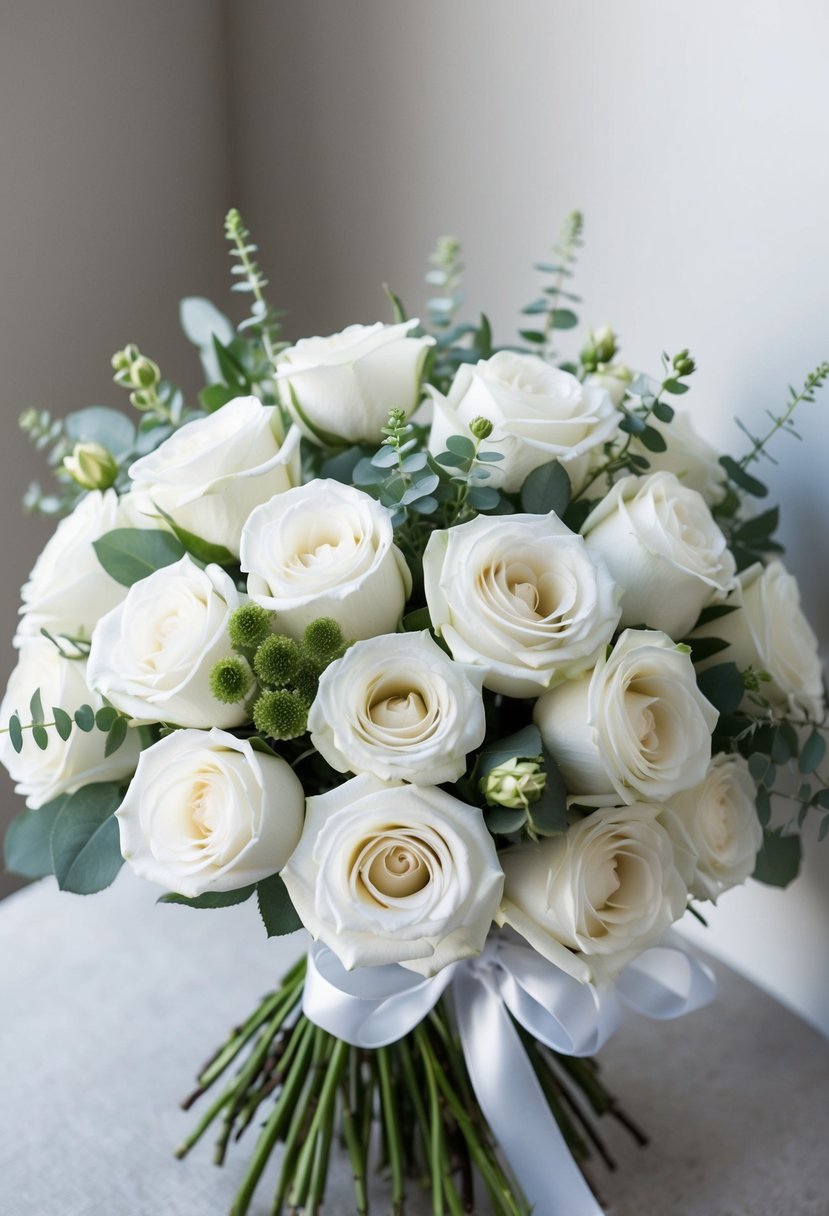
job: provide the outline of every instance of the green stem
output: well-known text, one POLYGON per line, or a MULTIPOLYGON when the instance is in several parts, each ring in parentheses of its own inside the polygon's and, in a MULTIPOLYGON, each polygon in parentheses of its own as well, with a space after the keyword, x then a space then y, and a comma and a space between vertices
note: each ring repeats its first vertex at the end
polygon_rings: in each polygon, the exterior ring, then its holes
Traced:
POLYGON ((320 1029, 319 1053, 318 1064, 320 1068, 325 1065, 324 1079, 316 1108, 302 1147, 294 1174, 294 1180, 289 1201, 291 1208, 306 1203, 320 1134, 330 1116, 332 1120, 337 1089, 347 1060, 348 1044, 329 1035, 320 1029))
POLYGON ((381 1103, 392 1174, 392 1204, 393 1216, 402 1216, 405 1199, 405 1181, 400 1131, 392 1086, 389 1047, 377 1048, 376 1056, 380 1085, 381 1103))
MULTIPOLYGON (((368 1216, 368 1198, 366 1188, 365 1168, 363 1152, 356 1129, 352 1089, 351 1083, 342 1084, 342 1131, 351 1162, 356 1208, 356 1216, 368 1216)), ((352 1059, 352 1070, 354 1064, 352 1059)))

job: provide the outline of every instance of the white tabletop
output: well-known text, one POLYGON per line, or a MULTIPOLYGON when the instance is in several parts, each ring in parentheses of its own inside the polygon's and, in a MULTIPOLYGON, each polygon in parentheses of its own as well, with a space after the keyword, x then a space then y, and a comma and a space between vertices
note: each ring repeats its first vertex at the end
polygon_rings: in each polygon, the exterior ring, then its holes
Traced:
MULTIPOLYGON (((171 1152, 195 1120, 177 1108, 199 1065, 303 947, 303 937, 267 942, 253 903, 209 913, 154 903, 157 891, 124 873, 110 890, 94 898, 61 895, 49 879, 0 903, 0 1213, 11 1216, 225 1216, 253 1142, 232 1152, 223 1170, 212 1167, 210 1136, 182 1163, 171 1152)), ((815 1032, 745 981, 716 964, 722 992, 716 1005, 673 1024, 631 1018, 602 1053, 607 1081, 653 1138, 649 1148, 639 1151, 608 1126, 606 1136, 621 1164, 617 1174, 593 1170, 609 1216, 822 1216, 829 1213, 829 1153, 825 1142, 829 1101, 829 1047, 815 1032)), ((354 1213, 345 1162, 336 1172, 326 1208, 332 1216, 354 1213)), ((271 1189, 267 1175, 250 1216, 266 1216, 271 1189)), ((410 1216, 429 1210, 411 1203, 410 1216)))

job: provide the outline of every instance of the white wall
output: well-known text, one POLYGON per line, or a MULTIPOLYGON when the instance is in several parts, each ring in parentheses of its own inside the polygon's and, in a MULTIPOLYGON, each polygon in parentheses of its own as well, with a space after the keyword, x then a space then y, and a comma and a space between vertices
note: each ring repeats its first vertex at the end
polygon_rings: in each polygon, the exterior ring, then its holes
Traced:
MULTIPOLYGON (((413 311, 424 298, 420 277, 434 236, 447 231, 463 237, 469 267, 467 286, 471 309, 484 307, 508 337, 518 308, 535 295, 530 265, 551 243, 563 214, 577 205, 587 213, 587 241, 579 277, 588 322, 610 321, 620 330, 628 360, 657 370, 660 351, 690 345, 700 366, 689 401, 709 438, 740 454, 744 445, 731 417, 762 426, 765 408, 777 409, 786 388, 829 353, 829 229, 827 207, 829 120, 829 10, 822 0, 703 0, 691 5, 673 0, 551 0, 352 1, 346 5, 307 0, 300 7, 247 2, 237 9, 234 96, 243 125, 240 200, 262 239, 282 299, 293 308, 295 330, 322 330, 387 315, 379 285, 388 278, 413 311)), ((724 897, 704 942, 829 1031, 829 971, 825 962, 829 898, 829 848, 812 840, 804 876, 785 895, 756 886, 724 897)), ((799 416, 806 443, 782 440, 775 449, 783 464, 766 470, 774 497, 783 501, 789 562, 802 580, 806 608, 825 642, 829 641, 829 583, 826 576, 829 502, 829 391, 799 416)))

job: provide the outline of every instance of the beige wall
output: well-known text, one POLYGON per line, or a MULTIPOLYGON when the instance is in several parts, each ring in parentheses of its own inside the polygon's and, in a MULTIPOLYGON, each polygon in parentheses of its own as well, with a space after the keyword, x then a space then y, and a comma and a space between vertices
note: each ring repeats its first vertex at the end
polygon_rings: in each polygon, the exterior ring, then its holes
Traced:
MULTIPOLYGON (((829 12, 822 0, 701 0, 693 6, 674 0, 513 0, 236 0, 226 3, 2 3, 0 53, 1 150, 0 339, 7 416, 33 402, 65 407, 111 396, 105 363, 110 350, 131 335, 178 366, 174 305, 182 291, 221 292, 223 255, 218 231, 229 188, 259 238, 276 302, 290 306, 289 333, 319 332, 388 315, 380 284, 389 279, 414 311, 423 304, 422 270, 436 234, 453 231, 465 240, 470 307, 485 307, 508 338, 519 306, 536 294, 530 264, 552 241, 562 216, 575 205, 587 212, 587 240, 579 275, 588 322, 613 321, 631 363, 655 368, 661 349, 690 345, 701 365, 692 399, 706 433, 739 453, 743 445, 731 416, 762 426, 764 409, 778 407, 784 386, 829 354, 829 226, 826 222, 829 12)), ((829 1028, 829 975, 823 965, 829 896, 829 847, 812 849, 805 877, 784 897, 757 887, 725 899, 706 941, 829 1028)), ((825 574, 829 397, 800 417, 807 443, 781 442, 767 479, 785 507, 784 537, 824 644, 829 643, 829 585, 825 574)), ((20 531, 9 562, 0 625, 10 636, 17 586, 30 560, 33 533, 20 531)), ((19 443, 7 418, 2 490, 8 520, 24 481, 19 443)))

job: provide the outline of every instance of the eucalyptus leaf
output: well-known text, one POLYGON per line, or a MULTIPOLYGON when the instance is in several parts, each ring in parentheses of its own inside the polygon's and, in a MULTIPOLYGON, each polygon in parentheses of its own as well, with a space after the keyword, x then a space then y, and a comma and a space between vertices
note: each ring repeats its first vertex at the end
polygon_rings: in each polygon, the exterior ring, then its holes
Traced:
POLYGON ((801 773, 806 774, 815 772, 821 765, 826 754, 826 741, 818 730, 814 729, 804 744, 800 754, 798 767, 801 773))
POLYGON ((119 584, 128 587, 157 570, 179 561, 185 554, 185 547, 178 538, 170 533, 159 529, 142 529, 124 528, 110 531, 94 542, 93 547, 100 563, 106 572, 119 584))
POLYGON ((765 497, 768 493, 767 487, 760 481, 751 475, 735 460, 731 456, 724 455, 719 458, 719 462, 733 482, 746 492, 755 497, 765 497))
POLYGON ((92 406, 70 413, 64 421, 64 432, 74 444, 94 442, 104 447, 117 459, 124 456, 132 450, 136 439, 136 429, 131 419, 117 410, 103 406, 92 406))
POLYGON ((90 894, 108 887, 116 876, 122 864, 118 825, 114 814, 122 799, 120 787, 112 783, 95 783, 83 787, 69 797, 56 817, 51 837, 52 862, 60 889, 79 894, 90 894))
POLYGON ((247 900, 253 895, 256 888, 255 884, 234 890, 221 892, 207 892, 195 897, 190 898, 177 893, 166 893, 158 898, 158 903, 171 904, 176 904, 198 909, 214 909, 237 905, 247 900))
POLYGON ((51 846, 51 836, 56 818, 69 798, 67 793, 36 809, 25 809, 13 819, 6 832, 3 848, 4 864, 8 871, 29 879, 38 879, 53 873, 51 846))
POLYGON ((557 461, 552 461, 536 468, 531 471, 524 482, 521 492, 521 507, 527 513, 540 515, 552 512, 561 517, 569 504, 572 489, 569 477, 562 464, 557 461))
POLYGON ((783 835, 782 830, 765 828, 762 848, 758 854, 753 876, 755 880, 768 885, 781 888, 789 885, 798 875, 802 857, 802 849, 800 837, 796 835, 783 835))

